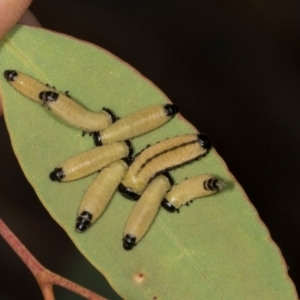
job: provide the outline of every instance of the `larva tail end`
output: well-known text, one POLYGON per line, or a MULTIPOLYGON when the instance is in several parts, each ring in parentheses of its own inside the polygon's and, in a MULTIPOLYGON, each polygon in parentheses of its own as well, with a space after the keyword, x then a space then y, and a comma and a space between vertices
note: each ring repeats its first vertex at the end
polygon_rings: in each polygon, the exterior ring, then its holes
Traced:
POLYGON ((62 168, 56 168, 49 174, 49 178, 53 181, 58 181, 60 182, 65 176, 64 172, 62 168))
POLYGON ((172 117, 176 115, 179 111, 179 107, 177 105, 173 104, 166 104, 164 107, 166 115, 172 117))
POLYGON ((163 199, 161 203, 161 206, 166 210, 169 212, 170 212, 174 213, 176 209, 176 208, 165 199, 163 199))
POLYGON ((12 81, 16 81, 15 80, 18 75, 18 73, 14 70, 6 70, 4 71, 4 75, 5 79, 9 82, 12 81))
POLYGON ((226 182, 223 180, 219 179, 215 180, 218 181, 214 184, 216 184, 218 191, 223 190, 226 186, 226 182))
POLYGON ((127 234, 126 236, 125 234, 125 238, 124 236, 122 240, 123 242, 123 248, 126 250, 131 250, 135 245, 136 247, 136 237, 132 236, 134 235, 127 234))
POLYGON ((94 144, 97 146, 102 146, 103 144, 102 145, 102 140, 100 132, 98 131, 99 132, 94 132, 93 135, 94 144))
POLYGON ((103 110, 109 114, 111 118, 113 124, 117 119, 117 117, 115 115, 110 109, 103 107, 103 110))
POLYGON ((128 188, 121 183, 120 185, 119 183, 118 189, 121 194, 128 199, 137 201, 140 197, 141 196, 133 192, 128 188))
POLYGON ((215 177, 213 177, 203 182, 204 189, 211 191, 216 191, 216 192, 221 190, 225 188, 226 185, 224 181, 215 177))
POLYGON ((92 219, 92 214, 86 211, 83 211, 77 219, 76 227, 76 231, 80 233, 85 231, 86 229, 90 227, 92 219))
POLYGON ((131 142, 128 140, 126 140, 125 143, 127 144, 129 151, 128 156, 131 157, 133 153, 133 150, 131 142))
POLYGON ((198 137, 200 145, 201 145, 204 149, 209 150, 212 148, 212 142, 210 138, 210 137, 205 134, 199 134, 198 137))

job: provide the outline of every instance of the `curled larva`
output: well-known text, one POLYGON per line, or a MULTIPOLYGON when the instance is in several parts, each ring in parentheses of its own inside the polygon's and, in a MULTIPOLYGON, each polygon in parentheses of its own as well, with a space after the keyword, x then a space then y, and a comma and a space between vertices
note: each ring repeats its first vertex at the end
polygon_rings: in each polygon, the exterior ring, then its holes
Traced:
POLYGON ((51 172, 49 176, 52 181, 70 181, 78 179, 84 177, 100 170, 111 163, 123 158, 127 157, 132 155, 132 150, 131 145, 129 141, 123 142, 118 142, 106 145, 102 147, 96 147, 92 149, 85 152, 79 154, 69 159, 57 167, 51 172))
POLYGON ((142 195, 140 199, 134 207, 134 208, 130 215, 125 228, 122 241, 123 241, 123 248, 126 250, 131 250, 141 239, 147 231, 151 225, 158 211, 160 204, 166 193, 170 188, 173 183, 172 178, 166 173, 158 176, 152 180, 142 195))
POLYGON ((32 100, 41 104, 43 104, 43 102, 39 97, 39 93, 46 90, 49 91, 54 91, 54 89, 43 84, 29 76, 25 74, 18 72, 14 70, 7 70, 4 72, 4 76, 9 83, 13 87, 20 93, 26 97, 32 100))
POLYGON ((178 107, 173 104, 161 104, 157 105, 154 105, 141 110, 135 112, 125 117, 118 120, 114 123, 106 128, 102 131, 93 133, 95 145, 102 145, 118 141, 122 141, 136 137, 151 131, 169 121, 178 111, 178 107))
POLYGON ((39 93, 39 97, 47 106, 54 114, 72 126, 81 129, 85 132, 93 132, 101 130, 105 128, 115 121, 116 118, 110 110, 106 108, 103 108, 102 111, 98 112, 89 111, 77 103, 65 94, 60 93, 55 91, 43 91, 39 93))
POLYGON ((76 228, 76 232, 83 232, 102 214, 113 195, 118 185, 121 181, 125 174, 128 168, 127 164, 126 159, 122 159, 115 162, 102 169, 99 174, 89 187, 86 192, 81 203, 78 213, 76 228))
POLYGON ((212 146, 210 138, 204 134, 186 134, 188 135, 177 136, 158 143, 143 150, 140 154, 136 155, 134 160, 124 178, 119 186, 119 191, 126 197, 132 199, 137 200, 145 189, 149 181, 156 175, 174 168, 178 167, 195 160, 207 153, 212 146))
POLYGON ((49 109, 57 116, 64 121, 72 126, 80 129, 86 132, 93 132, 102 130, 115 121, 117 119, 110 110, 105 108, 102 111, 98 112, 89 111, 70 98, 67 94, 59 93, 55 89, 41 83, 28 75, 12 70, 6 70, 3 75, 11 85, 19 92, 30 99, 41 104, 46 104, 49 109))
POLYGON ((215 177, 211 175, 206 174, 204 175, 200 175, 187 179, 172 187, 172 189, 165 195, 164 199, 161 204, 168 211, 173 213, 176 209, 179 213, 179 208, 183 205, 194 199, 210 195, 215 193, 221 190, 225 187, 225 182, 222 180, 215 177))

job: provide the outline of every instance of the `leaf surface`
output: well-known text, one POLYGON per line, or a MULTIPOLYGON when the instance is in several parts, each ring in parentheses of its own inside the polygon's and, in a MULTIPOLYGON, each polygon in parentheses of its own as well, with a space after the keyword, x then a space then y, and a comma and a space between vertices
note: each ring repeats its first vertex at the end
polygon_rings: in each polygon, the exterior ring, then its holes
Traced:
MULTIPOLYGON (((80 132, 59 120, 47 109, 27 99, 15 91, 1 75, 0 82, 0 91, 4 106, 5 118, 15 153, 24 172, 45 207, 58 224, 66 231, 76 246, 97 269, 104 274, 115 290, 125 299, 239 299, 297 299, 295 288, 287 273, 286 266, 278 248, 271 239, 269 233, 242 189, 214 149, 204 158, 171 172, 177 182, 189 177, 204 173, 214 174, 226 180, 228 187, 221 193, 194 201, 189 207, 182 207, 180 214, 173 214, 161 210, 147 234, 131 252, 123 250, 121 241, 126 221, 135 203, 125 199, 117 192, 101 218, 83 234, 76 233, 74 227, 78 208, 85 191, 96 175, 72 182, 60 184, 49 180, 49 172, 59 164, 70 157, 93 147, 92 139, 87 136, 83 138, 80 132)), ((170 101, 161 91, 130 66, 103 49, 72 38, 44 30, 17 25, 0 43, 1 74, 7 69, 14 69, 27 74, 62 91, 70 91, 72 98, 91 110, 98 111, 105 107, 110 108, 120 117, 147 106, 170 101)), ((147 145, 176 135, 197 132, 182 116, 178 115, 164 126, 132 141, 136 153, 147 145)))

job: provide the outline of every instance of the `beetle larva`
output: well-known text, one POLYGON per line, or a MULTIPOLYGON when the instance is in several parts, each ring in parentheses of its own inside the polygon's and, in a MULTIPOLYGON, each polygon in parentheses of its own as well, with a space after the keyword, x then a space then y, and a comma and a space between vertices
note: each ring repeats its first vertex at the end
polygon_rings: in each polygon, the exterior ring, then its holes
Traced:
POLYGON ((170 188, 173 183, 172 178, 167 174, 162 174, 153 179, 148 186, 135 206, 131 214, 130 215, 125 228, 123 238, 123 248, 126 250, 131 250, 141 239, 147 231, 154 219, 158 211, 160 204, 166 193, 170 188))
POLYGON ((102 214, 113 195, 118 185, 121 181, 127 171, 128 167, 126 160, 119 160, 109 165, 101 170, 99 174, 89 187, 84 196, 79 209, 78 214, 76 226, 76 232, 83 232, 102 214))
POLYGON ((118 120, 113 124, 109 126, 102 131, 93 133, 95 145, 102 145, 118 141, 122 141, 136 137, 151 131, 169 121, 178 111, 178 107, 173 104, 167 104, 163 105, 159 104, 160 105, 154 105, 141 110, 135 112, 125 117, 118 120))
POLYGON ((110 110, 106 108, 99 112, 94 112, 86 109, 70 98, 67 94, 59 93, 52 88, 41 83, 28 75, 12 70, 6 70, 3 75, 11 85, 19 92, 28 98, 34 101, 42 104, 46 104, 49 109, 57 116, 67 123, 86 132, 93 132, 102 130, 115 121, 117 119, 110 110))
POLYGON ((119 186, 119 191, 126 197, 132 199, 137 200, 146 187, 149 181, 156 175, 183 165, 184 164, 191 162, 206 154, 212 146, 210 138, 204 134, 186 134, 188 135, 177 136, 160 142, 143 150, 140 154, 136 155, 134 160, 124 178, 119 186))
POLYGON ((60 93, 55 91, 43 91, 39 93, 39 97, 47 106, 54 114, 72 126, 81 129, 85 132, 93 132, 101 130, 105 128, 115 121, 115 117, 109 109, 103 107, 102 111, 98 112, 89 111, 77 103, 65 94, 60 93))
POLYGON ((132 150, 131 145, 129 141, 123 142, 118 142, 106 145, 102 147, 96 147, 92 149, 85 152, 79 154, 69 159, 57 167, 51 172, 49 176, 52 181, 70 181, 78 179, 84 177, 100 170, 111 163, 123 158, 127 157, 132 155, 132 150))
POLYGON ((179 213, 179 208, 183 205, 194 199, 210 195, 215 193, 221 190, 225 187, 225 182, 222 180, 215 177, 211 175, 206 174, 204 175, 200 175, 187 179, 172 187, 172 188, 166 195, 163 200, 161 204, 168 211, 173 213, 176 209, 179 213))
POLYGON ((19 92, 26 97, 32 100, 41 104, 43 104, 43 102, 39 97, 39 93, 46 90, 50 91, 54 91, 54 89, 43 84, 29 76, 25 74, 18 72, 14 70, 7 70, 4 72, 4 76, 9 83, 13 87, 19 92))

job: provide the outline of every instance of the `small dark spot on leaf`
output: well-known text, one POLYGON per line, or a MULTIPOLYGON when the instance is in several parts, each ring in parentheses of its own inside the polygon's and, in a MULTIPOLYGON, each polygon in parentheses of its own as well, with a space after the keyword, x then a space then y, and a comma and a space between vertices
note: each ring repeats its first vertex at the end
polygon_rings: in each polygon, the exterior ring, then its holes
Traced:
POLYGON ((135 274, 133 278, 136 283, 139 284, 143 283, 146 278, 144 273, 140 272, 139 272, 135 274))

